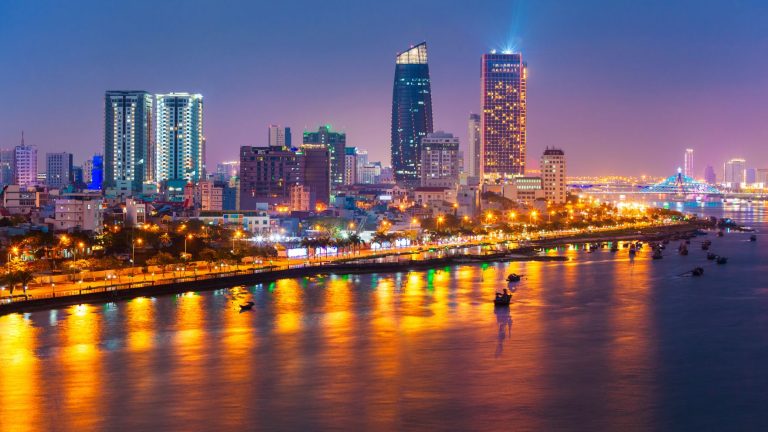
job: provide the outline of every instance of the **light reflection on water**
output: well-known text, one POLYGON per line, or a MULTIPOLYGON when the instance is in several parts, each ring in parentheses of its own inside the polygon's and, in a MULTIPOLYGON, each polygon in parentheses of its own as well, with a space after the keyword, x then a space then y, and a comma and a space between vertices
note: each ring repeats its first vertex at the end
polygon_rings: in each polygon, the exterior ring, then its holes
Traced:
POLYGON ((0 430, 151 430, 332 429, 379 430, 450 428, 456 430, 498 429, 501 424, 519 430, 586 429, 596 430, 709 428, 763 428, 768 379, 764 366, 768 356, 768 290, 761 278, 768 269, 764 233, 757 244, 746 241, 746 234, 730 234, 721 239, 712 237, 714 249, 733 258, 726 267, 707 262, 694 242, 690 257, 676 256, 672 242, 663 261, 650 261, 647 248, 631 261, 626 250, 589 253, 566 247, 553 252, 570 257, 573 261, 493 263, 390 274, 338 276, 281 280, 274 284, 155 298, 141 298, 109 305, 84 305, 58 310, 0 317, 0 430), (525 275, 509 309, 495 309, 489 301, 510 271, 525 275), (702 279, 676 277, 696 264, 706 266, 702 279), (252 299, 257 304, 252 312, 240 313, 238 305, 252 299))

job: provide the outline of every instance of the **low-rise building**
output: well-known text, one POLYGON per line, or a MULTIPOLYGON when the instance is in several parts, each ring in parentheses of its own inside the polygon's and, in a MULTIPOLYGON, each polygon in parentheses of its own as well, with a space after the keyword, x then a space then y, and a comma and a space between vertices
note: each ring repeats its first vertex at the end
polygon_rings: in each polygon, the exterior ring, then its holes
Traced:
POLYGON ((55 204, 54 231, 80 231, 101 232, 103 227, 103 200, 99 198, 84 196, 75 196, 73 195, 55 199, 54 204, 55 204))
POLYGON ((258 235, 269 235, 273 230, 277 222, 272 220, 267 212, 263 211, 206 211, 201 213, 197 218, 204 223, 209 224, 226 226, 229 225, 252 233, 258 235))

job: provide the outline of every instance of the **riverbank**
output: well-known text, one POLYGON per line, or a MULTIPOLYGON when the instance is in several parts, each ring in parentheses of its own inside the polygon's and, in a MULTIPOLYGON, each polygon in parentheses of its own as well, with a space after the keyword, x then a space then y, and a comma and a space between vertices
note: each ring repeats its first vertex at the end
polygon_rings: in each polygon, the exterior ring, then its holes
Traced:
POLYGON ((627 240, 653 241, 671 237, 691 234, 703 226, 696 222, 639 229, 626 229, 562 236, 531 241, 513 248, 508 247, 508 240, 467 245, 437 246, 432 248, 438 256, 418 258, 425 252, 413 251, 402 253, 389 253, 361 258, 353 258, 331 262, 321 262, 248 269, 159 280, 142 281, 101 287, 87 287, 70 291, 38 294, 31 298, 0 304, 0 315, 16 312, 23 312, 88 303, 101 303, 146 296, 154 296, 215 289, 230 286, 269 283, 285 278, 306 277, 330 274, 349 274, 399 272, 470 263, 513 261, 565 261, 566 257, 537 255, 534 249, 570 243, 603 242, 627 240), (467 247, 480 247, 481 253, 467 253, 467 247), (482 252, 483 248, 504 248, 500 251, 482 252))

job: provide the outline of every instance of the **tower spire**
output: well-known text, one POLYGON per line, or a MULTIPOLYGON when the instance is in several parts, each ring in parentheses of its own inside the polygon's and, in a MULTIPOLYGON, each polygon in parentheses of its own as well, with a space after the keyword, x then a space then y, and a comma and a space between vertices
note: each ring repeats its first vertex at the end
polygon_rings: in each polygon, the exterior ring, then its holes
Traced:
POLYGON ((24 140, 24 130, 22 130, 21 135, 21 146, 24 146, 25 145, 24 140))

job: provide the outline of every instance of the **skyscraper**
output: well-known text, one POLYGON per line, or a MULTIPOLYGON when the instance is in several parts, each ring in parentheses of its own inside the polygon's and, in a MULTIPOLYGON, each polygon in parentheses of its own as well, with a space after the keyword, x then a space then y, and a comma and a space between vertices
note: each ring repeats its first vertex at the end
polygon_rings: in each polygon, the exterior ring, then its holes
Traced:
POLYGON ((330 125, 319 126, 318 132, 304 132, 303 137, 303 144, 320 145, 328 148, 330 159, 330 178, 332 190, 344 184, 345 160, 346 134, 342 132, 336 132, 332 130, 330 125))
POLYGON ((739 185, 745 181, 745 159, 735 158, 728 161, 724 164, 724 169, 723 182, 725 183, 730 187, 739 187, 739 185))
POLYGON ((275 146, 291 148, 292 143, 291 136, 291 131, 290 127, 284 127, 277 125, 270 125, 268 129, 268 145, 272 147, 277 147, 275 146))
POLYGON ((426 135, 422 140, 420 171, 421 186, 432 187, 441 187, 454 188, 458 184, 459 172, 459 139, 452 134, 441 131, 437 131, 426 135))
POLYGON ((566 161, 564 151, 554 148, 547 148, 542 155, 540 162, 540 168, 542 180, 542 186, 546 200, 554 204, 562 204, 566 202, 566 161))
POLYGON ((690 177, 694 177, 693 156, 694 150, 689 148, 685 150, 684 159, 684 168, 683 172, 684 176, 690 177))
POLYGON ((104 164, 104 187, 128 191, 141 191, 142 182, 154 180, 154 171, 153 162, 155 153, 153 129, 153 97, 146 91, 107 91, 105 95, 104 164))
POLYGON ((74 182, 73 173, 73 156, 71 153, 63 152, 57 153, 46 153, 46 185, 50 188, 62 188, 74 182))
POLYGON ((427 56, 427 46, 425 41, 397 55, 394 81, 391 124, 391 159, 396 181, 409 185, 415 185, 419 183, 421 150, 421 139, 429 133, 433 133, 433 123, 431 89, 427 56))
POLYGON ((481 167, 483 177, 496 178, 523 175, 525 171, 526 145, 527 89, 527 66, 520 53, 505 52, 500 54, 493 51, 482 56, 481 77, 481 151, 483 160, 481 167))
POLYGON ((468 171, 470 176, 477 177, 481 177, 481 164, 483 160, 481 149, 481 122, 480 115, 476 114, 470 114, 468 125, 468 171))
POLYGON ((33 186, 37 185, 37 148, 34 146, 26 145, 24 139, 24 135, 22 131, 21 145, 15 147, 13 161, 14 184, 24 187, 33 186))
POLYGON ((205 163, 205 141, 203 133, 203 96, 199 94, 182 93, 156 94, 156 144, 157 148, 156 167, 156 181, 189 181, 196 182, 203 179, 205 163))

